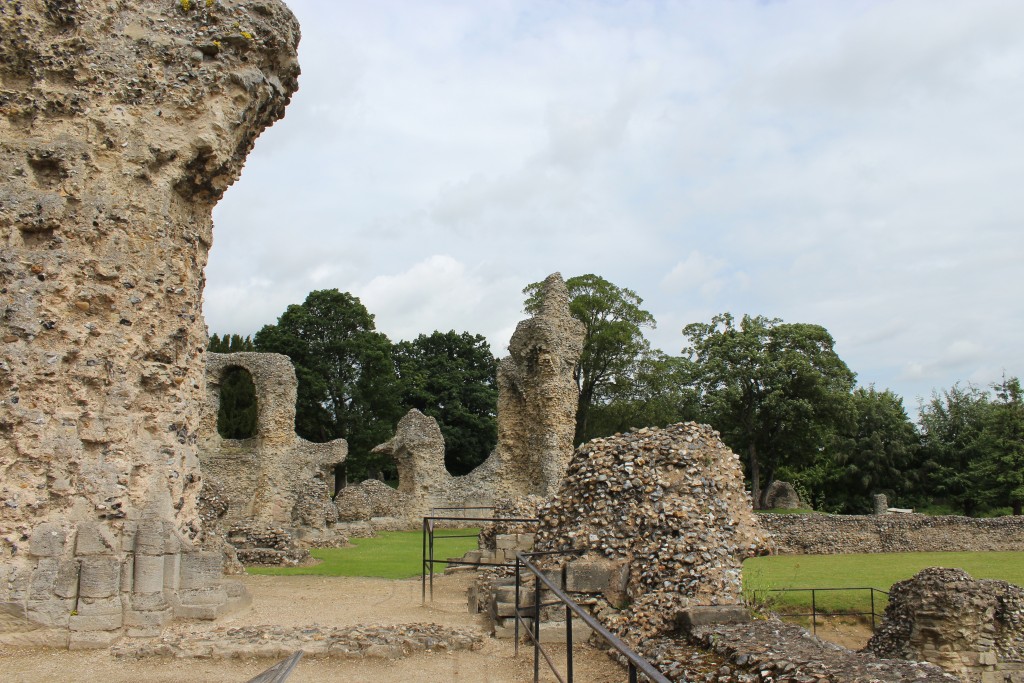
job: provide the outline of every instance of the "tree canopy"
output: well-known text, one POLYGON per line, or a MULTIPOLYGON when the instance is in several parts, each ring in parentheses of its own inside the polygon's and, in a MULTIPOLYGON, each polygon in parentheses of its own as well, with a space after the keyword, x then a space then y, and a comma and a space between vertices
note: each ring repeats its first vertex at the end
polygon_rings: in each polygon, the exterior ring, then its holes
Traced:
POLYGON ((343 437, 348 441, 349 455, 345 464, 349 477, 361 478, 382 472, 386 475, 395 471, 394 464, 387 459, 369 454, 372 448, 390 438, 402 412, 390 340, 375 329, 374 318, 356 296, 332 289, 312 291, 302 304, 289 306, 274 325, 266 325, 255 335, 255 343, 259 351, 282 353, 289 356, 295 367, 298 383, 296 430, 300 436, 317 443, 343 437))
POLYGON ((833 445, 836 437, 854 419, 850 397, 855 376, 835 352, 833 339, 823 327, 810 324, 788 324, 761 316, 744 316, 737 327, 732 314, 724 313, 713 318, 710 323, 693 323, 682 329, 690 344, 683 352, 690 362, 703 413, 720 432, 733 450, 745 454, 755 505, 762 505, 762 495, 780 466, 801 467, 813 463, 816 455, 833 445))
POLYGON ((394 354, 401 387, 401 399, 405 407, 413 407, 438 421, 446 446, 445 458, 447 470, 455 475, 466 474, 485 459, 497 442, 497 363, 485 338, 468 332, 458 333, 453 330, 445 333, 435 331, 429 335, 420 335, 411 341, 400 341, 395 345, 394 354))

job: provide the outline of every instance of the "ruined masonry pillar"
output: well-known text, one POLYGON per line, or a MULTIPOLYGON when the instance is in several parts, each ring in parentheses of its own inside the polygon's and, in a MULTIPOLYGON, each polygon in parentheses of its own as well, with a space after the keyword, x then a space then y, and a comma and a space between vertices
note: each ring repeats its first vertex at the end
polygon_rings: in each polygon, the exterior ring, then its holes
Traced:
POLYGON ((212 207, 236 177, 258 134, 280 117, 297 85, 298 23, 280 0, 189 2, 14 0, 0 5, 0 608, 41 629, 51 641, 77 647, 104 645, 124 633, 153 634, 175 614, 217 615, 228 601, 211 553, 205 550, 196 501, 201 482, 196 449, 199 409, 205 395, 205 328, 201 315, 203 272, 212 238, 212 207), (181 588, 202 575, 202 588, 181 588))

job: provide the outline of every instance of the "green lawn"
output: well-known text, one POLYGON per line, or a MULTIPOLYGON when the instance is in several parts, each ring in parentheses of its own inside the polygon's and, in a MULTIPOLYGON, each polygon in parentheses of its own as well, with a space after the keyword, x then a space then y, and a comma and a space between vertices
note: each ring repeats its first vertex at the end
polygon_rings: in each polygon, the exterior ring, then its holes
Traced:
MULTIPOLYGON (((351 538, 352 547, 311 549, 311 555, 321 562, 316 565, 307 567, 247 567, 249 574, 272 575, 366 576, 393 579, 407 578, 420 575, 422 559, 422 531, 417 531, 403 532, 381 532, 374 538, 351 538)), ((446 559, 463 555, 467 551, 477 547, 476 535, 480 529, 447 529, 435 531, 435 559, 446 559)), ((445 564, 434 565, 435 572, 443 572, 445 564)))
MULTIPOLYGON (((923 568, 934 566, 962 568, 975 578, 1001 579, 1024 586, 1024 552, 940 552, 936 553, 900 553, 832 555, 789 555, 752 558, 743 563, 744 594, 760 602, 765 600, 764 590, 778 588, 870 587, 887 591, 893 583, 911 577, 923 568)), ((867 591, 816 593, 817 608, 827 611, 866 611, 871 602, 867 591)), ((804 611, 810 604, 810 592, 767 594, 771 609, 804 611)), ((884 596, 876 595, 876 613, 884 610, 884 596)))

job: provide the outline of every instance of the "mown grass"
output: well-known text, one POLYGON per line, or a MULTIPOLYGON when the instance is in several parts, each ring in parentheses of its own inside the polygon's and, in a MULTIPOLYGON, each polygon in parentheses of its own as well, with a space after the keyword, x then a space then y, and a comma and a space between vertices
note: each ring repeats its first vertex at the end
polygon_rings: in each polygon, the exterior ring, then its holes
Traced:
MULTIPOLYGON (((743 566, 744 591, 747 597, 778 611, 809 611, 811 597, 809 592, 787 593, 765 593, 768 589, 791 588, 873 587, 885 591, 894 583, 911 577, 923 568, 935 566, 961 568, 976 578, 1000 579, 1024 586, 1024 552, 936 552, 932 553, 890 553, 876 554, 768 556, 748 559, 743 566)), ((816 593, 816 605, 819 610, 835 612, 867 611, 870 607, 870 594, 866 590, 816 593)), ((880 614, 885 606, 885 597, 875 594, 875 611, 880 614)))
MULTIPOLYGON (((422 558, 422 533, 418 531, 402 532, 381 532, 374 538, 352 538, 352 547, 311 549, 311 555, 320 562, 314 566, 302 567, 247 567, 247 573, 261 575, 308 575, 377 577, 391 579, 401 579, 420 575, 422 558)), ((444 529, 435 532, 435 559, 446 559, 463 555, 467 551, 477 547, 478 528, 465 529, 444 529)), ((434 564, 435 573, 443 571, 446 564, 434 564)))

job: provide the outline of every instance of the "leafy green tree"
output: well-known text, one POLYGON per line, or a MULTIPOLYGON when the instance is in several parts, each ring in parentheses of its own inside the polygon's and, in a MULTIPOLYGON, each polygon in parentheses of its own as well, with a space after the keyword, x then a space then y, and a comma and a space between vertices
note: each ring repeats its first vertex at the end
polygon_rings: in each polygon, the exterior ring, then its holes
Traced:
POLYGON ((401 398, 405 407, 414 407, 437 420, 446 443, 445 456, 446 466, 453 475, 466 474, 485 459, 497 442, 497 363, 485 338, 465 332, 459 334, 453 330, 446 333, 436 331, 430 335, 419 335, 415 340, 398 342, 393 349, 401 385, 401 398))
POLYGON ((816 458, 813 468, 792 474, 794 479, 803 483, 812 496, 812 500, 827 510, 849 514, 869 513, 872 508, 871 494, 884 493, 890 500, 907 499, 919 489, 916 465, 920 439, 906 412, 901 398, 889 390, 878 391, 872 386, 867 388, 859 387, 852 393, 852 405, 855 417, 851 430, 836 440, 832 449, 816 458))
POLYGON ((661 427, 683 421, 699 419, 700 415, 699 397, 692 385, 691 368, 686 359, 671 356, 655 350, 642 356, 637 362, 634 373, 620 376, 609 386, 603 399, 591 406, 586 439, 609 435, 644 426, 654 426, 661 427))
POLYGON ((1003 377, 1001 382, 992 385, 996 398, 991 402, 986 429, 990 451, 989 457, 991 477, 997 504, 1011 506, 1014 515, 1021 515, 1024 502, 1024 400, 1019 379, 1015 377, 1003 377))
POLYGON ((256 351, 256 347, 250 336, 242 337, 237 334, 226 335, 222 338, 215 333, 210 338, 208 345, 208 351, 219 353, 251 352, 256 351))
MULTIPOLYGON (((635 291, 619 287, 597 275, 587 274, 566 279, 572 315, 586 325, 586 334, 581 357, 574 374, 580 391, 574 442, 580 444, 594 433, 589 424, 591 408, 595 404, 609 399, 614 383, 625 381, 637 371, 637 362, 651 349, 643 334, 643 328, 654 328, 656 323, 652 314, 641 308, 642 299, 635 291)), ((540 295, 542 283, 533 283, 524 288, 526 313, 536 314, 540 309, 540 295)))
POLYGON ((317 443, 343 437, 348 441, 349 454, 345 467, 348 478, 357 479, 382 473, 385 477, 395 475, 395 466, 385 457, 372 455, 369 450, 390 438, 400 416, 399 387, 392 355, 392 345, 385 335, 375 330, 374 319, 356 296, 332 289, 312 291, 301 305, 290 305, 274 325, 266 325, 254 336, 257 350, 285 354, 293 361, 298 379, 296 430, 300 436, 317 443))
POLYGON ((730 313, 724 313, 713 317, 710 323, 693 323, 682 329, 690 344, 684 351, 691 364, 703 411, 733 450, 745 454, 755 505, 763 507, 763 495, 780 465, 795 469, 812 463, 817 455, 832 447, 838 434, 849 427, 853 418, 851 397, 855 376, 834 351, 834 341, 824 327, 810 324, 787 324, 778 319, 744 316, 738 327, 730 313))
POLYGON ((964 387, 957 384, 941 393, 933 393, 931 400, 920 408, 919 422, 922 439, 922 467, 926 475, 929 491, 948 504, 960 508, 965 515, 972 515, 984 509, 992 502, 990 446, 985 430, 991 406, 986 393, 971 385, 964 387))

